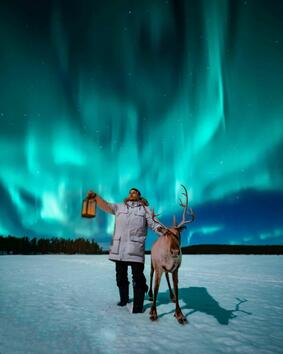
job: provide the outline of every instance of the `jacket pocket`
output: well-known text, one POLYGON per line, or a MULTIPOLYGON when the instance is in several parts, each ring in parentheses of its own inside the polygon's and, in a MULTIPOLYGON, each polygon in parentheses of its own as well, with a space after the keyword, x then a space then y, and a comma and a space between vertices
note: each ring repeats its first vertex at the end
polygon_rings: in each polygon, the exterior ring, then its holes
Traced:
POLYGON ((121 236, 115 236, 115 238, 113 238, 111 248, 110 253, 114 254, 118 254, 119 253, 120 243, 121 236))
POLYGON ((130 213, 126 210, 118 210, 116 214, 117 215, 122 214, 126 214, 130 213))
POLYGON ((123 214, 127 214, 129 213, 129 209, 128 208, 124 206, 121 206, 117 208, 116 215, 123 214))
POLYGON ((138 256, 143 257, 145 252, 145 240, 146 236, 136 236, 132 235, 130 238, 130 240, 127 245, 127 250, 129 255, 138 256))
POLYGON ((145 213, 142 211, 135 211, 133 215, 134 215, 133 219, 134 223, 137 227, 144 227, 146 222, 145 213))
POLYGON ((144 210, 135 210, 134 213, 136 216, 145 217, 145 213, 144 210))

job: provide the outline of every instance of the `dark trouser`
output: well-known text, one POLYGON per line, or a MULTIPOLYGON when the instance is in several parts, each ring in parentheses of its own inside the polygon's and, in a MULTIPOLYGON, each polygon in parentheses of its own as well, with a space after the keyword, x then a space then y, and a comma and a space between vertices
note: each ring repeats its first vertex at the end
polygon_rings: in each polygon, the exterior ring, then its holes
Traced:
POLYGON ((127 272, 129 264, 132 269, 132 275, 134 292, 133 313, 143 313, 143 305, 145 293, 147 292, 148 288, 146 284, 146 279, 143 273, 144 267, 143 263, 136 262, 132 262, 116 261, 116 281, 119 288, 120 296, 120 301, 117 305, 121 306, 125 306, 129 299, 128 292, 129 294, 129 284, 127 272))
POLYGON ((116 278, 117 286, 120 287, 126 286, 129 284, 128 277, 128 266, 131 266, 132 272, 133 287, 136 288, 143 289, 145 292, 147 288, 146 283, 146 279, 143 272, 144 268, 144 264, 143 263, 135 262, 115 261, 116 267, 116 278))

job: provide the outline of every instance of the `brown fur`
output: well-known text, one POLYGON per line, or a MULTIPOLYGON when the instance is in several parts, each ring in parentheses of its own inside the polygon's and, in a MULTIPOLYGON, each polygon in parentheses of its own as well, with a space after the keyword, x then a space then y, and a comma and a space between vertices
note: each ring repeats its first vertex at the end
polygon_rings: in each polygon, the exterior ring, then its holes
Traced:
POLYGON ((171 301, 176 304, 175 314, 174 315, 180 324, 185 324, 187 321, 180 308, 178 300, 178 270, 181 264, 181 257, 180 238, 181 228, 173 227, 167 229, 165 235, 159 238, 152 247, 150 283, 149 298, 153 303, 150 312, 150 318, 152 321, 157 320, 157 311, 156 304, 160 281, 163 273, 165 272, 166 278, 168 284, 171 301), (171 287, 168 273, 171 272, 174 286, 174 293, 171 287), (154 295, 152 291, 152 282, 154 272, 155 276, 154 295))
MULTIPOLYGON (((144 198, 143 197, 139 197, 136 201, 139 201, 143 206, 147 206, 149 205, 148 201, 144 198)), ((130 201, 134 201, 128 197, 124 199, 124 202, 127 206, 127 203, 130 201)))

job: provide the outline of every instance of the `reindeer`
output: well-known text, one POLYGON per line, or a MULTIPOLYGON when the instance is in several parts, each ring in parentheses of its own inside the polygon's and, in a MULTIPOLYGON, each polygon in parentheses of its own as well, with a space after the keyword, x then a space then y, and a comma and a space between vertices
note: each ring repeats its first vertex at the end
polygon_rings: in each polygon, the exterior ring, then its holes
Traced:
POLYGON ((173 226, 169 227, 169 228, 160 223, 156 218, 157 214, 154 214, 154 209, 152 212, 152 219, 161 225, 164 230, 163 234, 154 244, 151 251, 151 268, 150 281, 149 300, 153 301, 150 312, 150 319, 153 321, 157 320, 156 302, 160 283, 163 272, 165 272, 166 279, 168 284, 170 295, 172 302, 176 303, 176 309, 174 315, 180 324, 185 324, 187 321, 180 308, 178 300, 178 270, 181 264, 181 259, 180 236, 183 229, 186 228, 185 224, 188 224, 194 221, 195 215, 192 209, 190 207, 190 213, 191 219, 186 221, 186 217, 188 206, 188 193, 185 186, 181 185, 184 189, 186 193, 182 193, 186 199, 185 205, 180 198, 180 205, 184 208, 182 220, 177 226, 176 221, 176 217, 173 218, 173 226), (172 273, 172 277, 174 286, 174 294, 170 284, 168 273, 172 273), (152 282, 154 271, 155 275, 154 296, 152 296, 152 282))

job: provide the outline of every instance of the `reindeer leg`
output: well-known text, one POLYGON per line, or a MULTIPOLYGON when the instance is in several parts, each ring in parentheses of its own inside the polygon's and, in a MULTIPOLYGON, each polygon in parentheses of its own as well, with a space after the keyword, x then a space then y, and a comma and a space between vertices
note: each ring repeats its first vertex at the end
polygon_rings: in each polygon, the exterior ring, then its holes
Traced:
POLYGON ((153 265, 151 260, 151 265, 150 280, 150 289, 148 293, 149 299, 151 301, 153 301, 152 284, 154 271, 153 265))
POLYGON ((173 303, 177 302, 176 301, 176 299, 172 290, 170 283, 168 272, 165 272, 166 279, 168 284, 169 289, 170 297, 173 303))
POLYGON ((174 315, 180 324, 184 324, 188 322, 187 321, 180 308, 178 298, 178 269, 172 273, 172 274, 174 285, 174 289, 176 300, 176 308, 175 313, 174 315))
POLYGON ((150 312, 150 319, 153 321, 157 320, 157 316, 156 303, 159 287, 162 274, 158 271, 155 271, 155 279, 154 292, 154 296, 153 301, 150 312))

